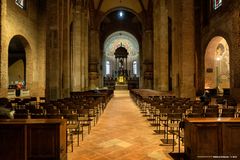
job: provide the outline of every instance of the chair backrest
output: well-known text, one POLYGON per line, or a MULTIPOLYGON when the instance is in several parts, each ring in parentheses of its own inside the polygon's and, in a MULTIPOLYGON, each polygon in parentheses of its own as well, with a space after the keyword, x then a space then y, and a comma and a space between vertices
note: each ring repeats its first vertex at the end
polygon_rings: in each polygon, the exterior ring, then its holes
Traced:
POLYGON ((14 118, 15 119, 28 119, 29 115, 29 110, 25 109, 15 109, 14 118))
POLYGON ((168 113, 167 116, 168 120, 175 121, 179 121, 179 123, 182 119, 183 118, 183 114, 181 113, 168 113))
POLYGON ((79 124, 78 117, 78 115, 76 114, 70 114, 72 115, 68 115, 67 120, 67 124, 79 124))
POLYGON ((223 109, 222 110, 221 117, 235 117, 236 115, 236 109, 234 108, 225 108, 223 109))
POLYGON ((31 117, 33 119, 46 118, 45 110, 43 109, 35 109, 30 111, 31 117))
POLYGON ((198 112, 200 113, 195 112, 194 113, 190 113, 186 116, 189 118, 199 118, 203 117, 203 113, 198 112))

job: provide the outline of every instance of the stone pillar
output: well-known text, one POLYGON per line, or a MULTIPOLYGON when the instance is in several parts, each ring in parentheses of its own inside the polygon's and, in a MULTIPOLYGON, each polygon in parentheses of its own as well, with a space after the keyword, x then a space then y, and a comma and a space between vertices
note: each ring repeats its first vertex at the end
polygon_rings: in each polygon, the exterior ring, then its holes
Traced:
MULTIPOLYGON (((47 29, 47 38, 48 36, 47 43, 47 47, 46 64, 47 62, 46 78, 48 83, 46 85, 46 96, 50 99, 54 99, 63 98, 64 94, 63 93, 64 73, 63 68, 64 60, 64 52, 68 47, 68 26, 64 25, 68 22, 67 18, 68 16, 67 8, 69 1, 60 0, 56 1, 51 0, 53 1, 47 1, 47 12, 48 16, 47 23, 48 28, 47 29)), ((66 88, 68 87, 67 85, 66 88)))
POLYGON ((141 56, 140 54, 142 60, 140 74, 140 88, 145 88, 152 89, 153 87, 153 54, 152 50, 153 44, 152 46, 153 42, 152 39, 153 33, 151 29, 148 29, 143 32, 142 43, 143 44, 142 49, 143 52, 141 56))
POLYGON ((57 1, 47 1, 48 15, 50 15, 48 20, 49 27, 47 32, 49 36, 46 38, 49 38, 47 49, 46 62, 47 60, 47 67, 46 71, 47 75, 47 97, 50 99, 56 99, 60 98, 69 97, 70 89, 70 69, 69 36, 69 27, 70 29, 69 20, 69 10, 70 0, 59 0, 57 1))
POLYGON ((231 96, 233 96, 239 103, 240 99, 240 68, 240 49, 239 51, 240 45, 240 18, 239 13, 240 15, 239 6, 238 9, 236 7, 233 13, 232 19, 233 21, 232 25, 232 29, 231 36, 233 41, 232 42, 232 50, 230 50, 230 74, 231 80, 230 82, 231 96))
POLYGON ((70 97, 70 85, 71 81, 70 72, 70 35, 70 22, 69 18, 70 18, 69 12, 70 6, 70 0, 63 0, 62 2, 64 7, 63 12, 63 19, 62 23, 63 27, 63 31, 62 40, 63 38, 62 47, 63 52, 62 69, 62 88, 61 97, 70 97))
POLYGON ((194 66, 195 66, 194 62, 195 42, 195 38, 194 40, 195 35, 194 26, 194 1, 192 0, 182 0, 182 15, 179 17, 182 17, 181 22, 181 42, 178 43, 181 44, 181 50, 179 53, 179 69, 180 67, 179 74, 179 81, 180 97, 186 97, 195 98, 194 74, 194 66))
POLYGON ((154 71, 154 88, 155 90, 164 91, 168 91, 168 41, 168 15, 166 3, 166 0, 160 0, 158 1, 154 1, 153 15, 154 23, 154 32, 154 40, 153 44, 154 52, 153 56, 154 58, 154 67, 153 65, 154 71))
POLYGON ((92 89, 96 88, 97 87, 101 86, 99 79, 100 73, 100 68, 99 68, 101 63, 100 56, 99 33, 99 31, 94 29, 91 29, 90 32, 90 46, 89 51, 90 49, 89 58, 89 88, 92 89))
POLYGON ((72 87, 71 91, 82 91, 88 89, 88 10, 87 6, 85 6, 84 0, 77 0, 76 5, 75 14, 74 12, 73 31, 73 43, 72 68, 71 79, 72 87))
POLYGON ((4 63, 2 63, 4 59, 4 55, 2 51, 3 40, 2 39, 2 31, 4 27, 3 25, 2 27, 2 22, 4 18, 2 18, 4 15, 4 13, 6 14, 7 13, 3 11, 5 10, 3 9, 6 8, 6 0, 2 0, 0 3, 0 23, 1 21, 0 28, 0 54, 1 52, 0 57, 0 63, 1 61, 0 68, 0 96, 3 97, 7 97, 8 91, 7 81, 6 79, 7 75, 2 73, 4 73, 5 66, 4 68, 4 63), (5 84, 7 85, 4 85, 5 84))
POLYGON ((181 37, 181 24, 182 20, 179 17, 179 13, 181 13, 181 1, 173 1, 172 14, 172 52, 172 89, 175 95, 179 96, 180 94, 180 89, 179 74, 180 70, 179 65, 179 59, 181 49, 181 45, 180 43, 182 42, 181 37))
POLYGON ((82 75, 82 90, 86 90, 89 89, 88 84, 88 78, 89 80, 88 73, 88 62, 89 64, 88 57, 89 52, 88 47, 89 42, 88 35, 89 37, 88 23, 89 15, 88 11, 87 0, 81 0, 84 1, 84 7, 82 7, 82 15, 81 19, 82 21, 82 26, 81 35, 83 38, 83 40, 81 44, 82 51, 82 66, 83 70, 82 75))

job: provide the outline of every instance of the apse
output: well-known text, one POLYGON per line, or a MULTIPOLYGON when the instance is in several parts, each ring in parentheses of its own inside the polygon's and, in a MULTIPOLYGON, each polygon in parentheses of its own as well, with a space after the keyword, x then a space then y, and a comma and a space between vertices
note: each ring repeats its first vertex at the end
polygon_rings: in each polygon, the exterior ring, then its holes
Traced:
POLYGON ((124 31, 118 31, 113 33, 107 37, 104 43, 104 47, 103 70, 104 76, 109 77, 117 78, 117 73, 119 68, 119 64, 122 60, 124 64, 124 70, 127 70, 127 75, 130 77, 139 77, 140 75, 139 51, 139 45, 137 40, 131 33, 124 31), (128 54, 126 57, 116 57, 116 54, 114 54, 118 48, 124 48, 128 54))

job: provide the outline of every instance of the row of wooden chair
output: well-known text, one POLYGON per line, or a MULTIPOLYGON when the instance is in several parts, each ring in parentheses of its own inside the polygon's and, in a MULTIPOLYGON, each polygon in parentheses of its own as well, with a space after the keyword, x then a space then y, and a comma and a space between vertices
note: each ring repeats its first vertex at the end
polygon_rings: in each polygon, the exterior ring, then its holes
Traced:
POLYGON ((67 98, 47 101, 45 98, 40 99, 40 101, 34 98, 30 98, 20 99, 19 98, 12 100, 7 100, 10 109, 15 111, 14 118, 19 119, 32 119, 39 118, 37 119, 51 118, 56 119, 63 118, 67 120, 67 142, 71 147, 71 151, 73 151, 73 144, 74 136, 76 135, 77 142, 77 146, 79 146, 80 136, 81 135, 83 141, 84 129, 86 126, 89 134, 91 129, 92 123, 96 124, 100 116, 103 112, 107 104, 113 95, 113 91, 103 90, 105 91, 99 91, 96 93, 92 93, 92 97, 90 92, 86 91, 87 92, 77 92, 76 95, 81 94, 81 96, 74 96, 67 98))
POLYGON ((137 90, 130 90, 130 94, 132 98, 136 103, 139 108, 141 113, 146 117, 148 121, 150 121, 151 125, 156 126, 155 133, 159 134, 163 133, 165 138, 161 140, 165 144, 172 144, 174 152, 174 136, 177 136, 179 141, 179 154, 180 152, 180 140, 184 140, 184 125, 183 120, 184 118, 195 117, 201 118, 208 117, 237 117, 238 113, 235 104, 231 107, 230 106, 230 102, 227 107, 220 104, 212 105, 209 103, 208 105, 198 100, 191 100, 188 98, 177 98, 173 96, 155 96, 157 95, 152 96, 151 93, 147 97, 147 93, 142 94, 141 89, 137 90), (173 140, 169 139, 168 137, 169 132, 173 136, 173 140), (163 126, 163 130, 159 129, 163 126))

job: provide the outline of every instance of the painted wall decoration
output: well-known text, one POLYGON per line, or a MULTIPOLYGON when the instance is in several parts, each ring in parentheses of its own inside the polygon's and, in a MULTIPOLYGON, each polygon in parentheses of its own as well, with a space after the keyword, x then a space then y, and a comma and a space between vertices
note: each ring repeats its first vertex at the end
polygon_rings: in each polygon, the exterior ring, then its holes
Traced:
MULTIPOLYGON (((109 61, 110 63, 110 76, 116 75, 115 74, 116 64, 115 60, 115 56, 114 54, 116 49, 122 46, 122 47, 126 48, 128 53, 127 64, 127 69, 129 73, 129 75, 133 75, 133 62, 136 61, 139 65, 139 45, 137 40, 131 33, 124 31, 118 31, 113 33, 107 37, 104 43, 103 52, 104 52, 103 56, 103 60, 102 64, 103 68, 103 74, 106 75, 106 68, 107 70, 106 62, 109 61)), ((140 73, 140 67, 138 64, 137 70, 137 74, 139 77, 140 73)), ((118 66, 121 66, 121 64, 118 64, 118 66)))
POLYGON ((210 89, 217 88, 219 93, 223 92, 224 87, 225 88, 230 88, 230 76, 229 57, 229 47, 225 39, 222 37, 217 36, 212 39, 209 43, 206 50, 205 59, 205 87, 206 89, 210 89), (208 71, 211 70, 211 72, 208 71))

